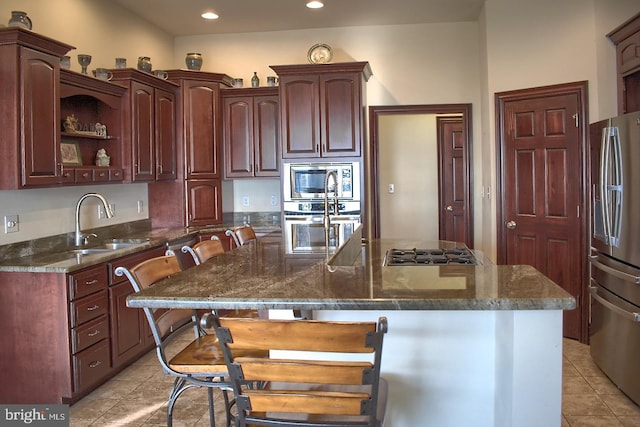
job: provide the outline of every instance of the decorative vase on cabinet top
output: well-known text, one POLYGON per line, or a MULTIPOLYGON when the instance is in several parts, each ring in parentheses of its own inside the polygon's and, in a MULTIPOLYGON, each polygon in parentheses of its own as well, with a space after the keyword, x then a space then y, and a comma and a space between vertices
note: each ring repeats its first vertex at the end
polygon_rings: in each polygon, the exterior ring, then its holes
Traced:
POLYGON ((196 71, 200 70, 202 65, 203 61, 202 55, 199 53, 188 53, 185 59, 186 65, 189 70, 196 70, 196 71))
POLYGON ((19 27, 24 29, 31 30, 32 28, 32 23, 30 18, 28 17, 26 12, 18 11, 11 11, 12 15, 8 23, 8 27, 19 27))
POLYGON ((137 66, 138 70, 144 71, 150 73, 152 69, 152 65, 150 61, 150 57, 139 57, 138 60, 137 66))

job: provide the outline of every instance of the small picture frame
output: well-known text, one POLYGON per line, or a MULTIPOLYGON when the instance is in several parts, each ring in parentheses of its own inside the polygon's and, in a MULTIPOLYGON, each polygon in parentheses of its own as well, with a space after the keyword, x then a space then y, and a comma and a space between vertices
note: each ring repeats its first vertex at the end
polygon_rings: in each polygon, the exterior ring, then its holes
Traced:
POLYGON ((78 142, 68 141, 61 141, 61 153, 62 161, 63 165, 82 165, 82 159, 78 142))

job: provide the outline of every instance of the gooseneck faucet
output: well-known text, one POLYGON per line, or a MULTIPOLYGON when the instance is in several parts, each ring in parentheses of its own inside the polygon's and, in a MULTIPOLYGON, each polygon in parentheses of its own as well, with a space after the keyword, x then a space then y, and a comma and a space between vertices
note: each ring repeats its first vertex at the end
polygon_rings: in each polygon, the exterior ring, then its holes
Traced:
POLYGON ((76 205, 75 212, 75 246, 78 247, 83 246, 87 241, 89 235, 85 236, 81 231, 80 226, 80 206, 84 200, 90 197, 94 197, 101 201, 103 205, 105 213, 107 218, 112 218, 114 215, 109 206, 109 204, 105 197, 100 194, 96 193, 87 193, 80 197, 76 205))
POLYGON ((338 183, 337 174, 335 170, 331 170, 326 172, 324 187, 324 221, 325 229, 329 231, 330 225, 329 200, 328 192, 329 194, 329 179, 333 177, 334 185, 334 216, 339 214, 338 187, 338 183))

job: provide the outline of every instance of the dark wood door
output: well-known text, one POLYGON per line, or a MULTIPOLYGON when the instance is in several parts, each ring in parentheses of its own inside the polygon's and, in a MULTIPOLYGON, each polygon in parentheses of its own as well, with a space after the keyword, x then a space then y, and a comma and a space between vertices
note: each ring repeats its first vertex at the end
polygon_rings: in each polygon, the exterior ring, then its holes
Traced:
POLYGON ((582 195, 584 190, 583 154, 586 141, 583 86, 567 87, 561 86, 521 91, 511 95, 498 94, 500 121, 500 150, 502 161, 500 174, 501 191, 497 196, 501 203, 502 213, 498 226, 500 263, 532 265, 570 293, 578 302, 578 309, 564 312, 564 336, 583 340, 586 326, 580 306, 583 296, 584 240, 584 204, 582 195))
POLYGON ((439 198, 440 210, 439 233, 440 239, 465 243, 468 247, 473 247, 473 237, 470 231, 469 222, 469 200, 468 185, 469 177, 467 173, 468 150, 465 141, 463 121, 461 117, 436 117, 438 141, 439 173, 439 198))
POLYGON ((126 307, 126 299, 129 295, 135 293, 131 285, 128 281, 109 287, 109 299, 111 315, 110 319, 112 335, 111 350, 112 364, 113 368, 118 368, 144 351, 146 343, 143 325, 146 320, 141 309, 126 307))

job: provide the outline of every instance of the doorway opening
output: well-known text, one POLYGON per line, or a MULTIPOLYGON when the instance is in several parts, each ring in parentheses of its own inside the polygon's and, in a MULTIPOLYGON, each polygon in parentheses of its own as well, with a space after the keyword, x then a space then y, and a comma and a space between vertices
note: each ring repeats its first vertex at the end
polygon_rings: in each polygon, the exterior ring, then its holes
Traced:
POLYGON ((366 233, 373 238, 386 237, 382 227, 389 228, 388 212, 384 210, 390 207, 400 208, 402 213, 411 213, 412 217, 392 219, 396 224, 400 222, 417 227, 423 235, 433 232, 436 239, 461 241, 469 246, 473 247, 473 227, 471 157, 471 104, 437 104, 425 105, 369 106, 370 148, 369 163, 367 167, 366 205, 364 221, 367 226, 366 233), (413 192, 412 182, 424 181, 429 174, 436 176, 437 182, 419 194, 413 192), (439 142, 428 149, 429 153, 420 148, 416 156, 411 155, 412 145, 416 147, 431 140, 439 142), (393 182, 388 182, 389 168, 393 169, 393 176, 401 176, 403 184, 399 187, 393 182), (433 121, 433 126, 419 126, 412 123, 413 118, 433 121), (445 117, 456 118, 457 123, 455 127, 437 125, 446 122, 445 117), (402 156, 389 159, 397 148, 402 156), (406 127, 419 129, 416 133, 407 132, 406 127), (409 146, 408 155, 399 148, 409 146), (389 131, 389 125, 400 132, 389 131), (426 198, 429 208, 423 206, 426 198), (435 213, 430 213, 428 209, 436 209, 435 213), (446 150, 442 144, 449 144, 446 150))

